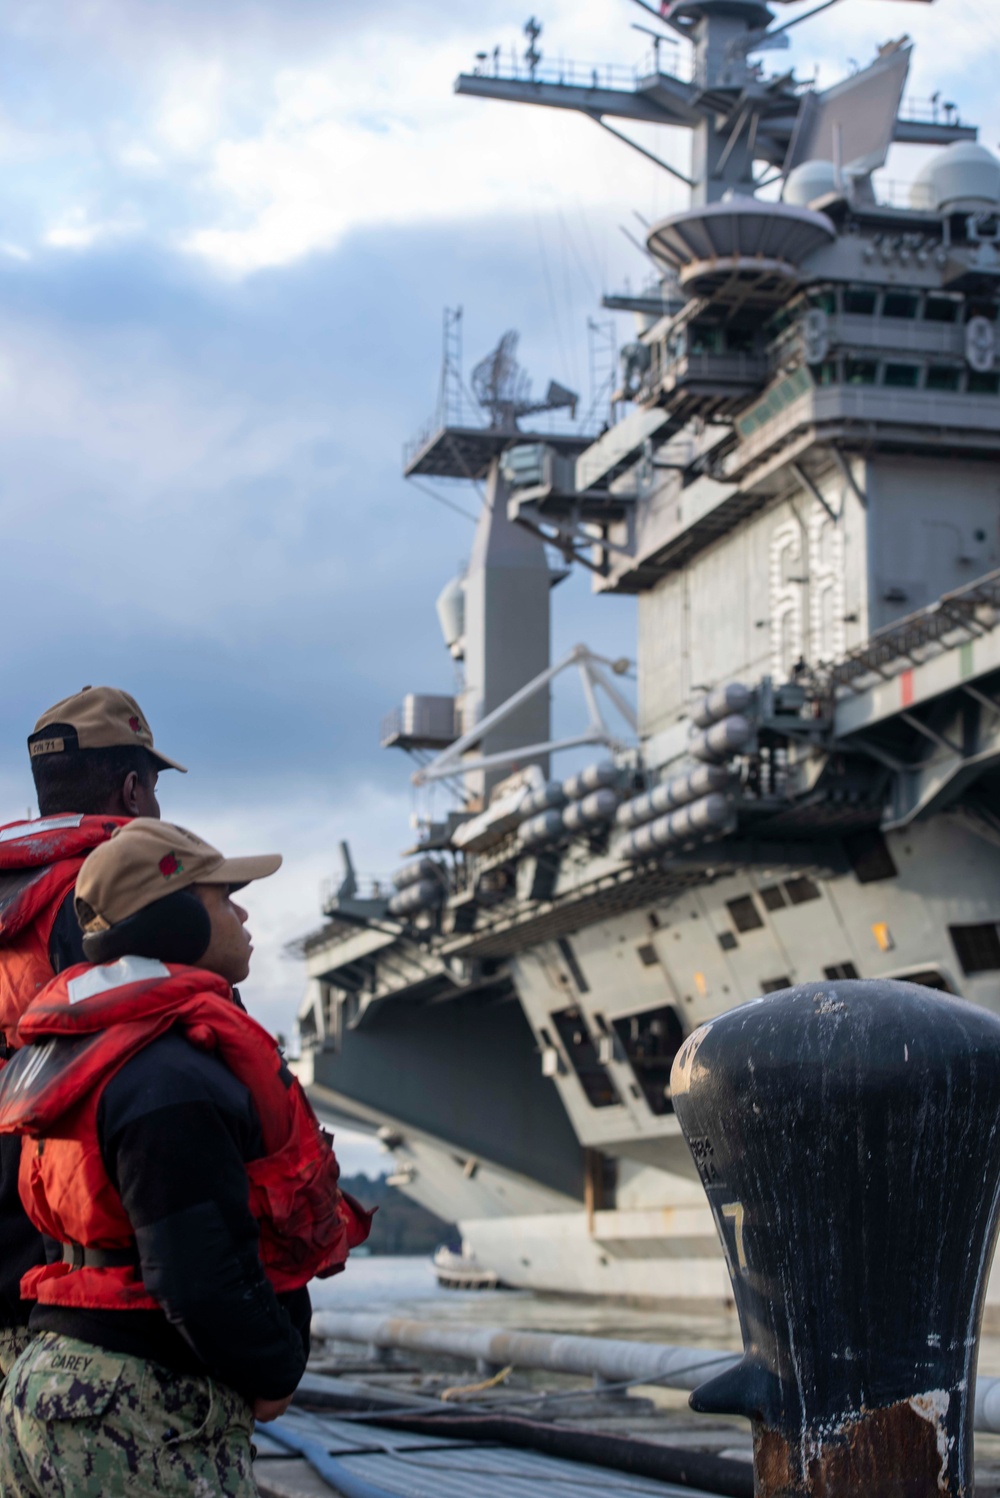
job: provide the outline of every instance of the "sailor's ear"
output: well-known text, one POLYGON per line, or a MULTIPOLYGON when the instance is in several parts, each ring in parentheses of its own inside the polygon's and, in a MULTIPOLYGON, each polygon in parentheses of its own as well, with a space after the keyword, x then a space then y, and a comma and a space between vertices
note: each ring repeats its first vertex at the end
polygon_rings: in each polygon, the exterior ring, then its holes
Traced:
POLYGON ((104 931, 87 934, 82 941, 87 961, 97 964, 112 962, 123 956, 141 956, 181 965, 196 965, 208 948, 211 938, 211 918, 199 898, 191 890, 180 890, 172 893, 104 931))

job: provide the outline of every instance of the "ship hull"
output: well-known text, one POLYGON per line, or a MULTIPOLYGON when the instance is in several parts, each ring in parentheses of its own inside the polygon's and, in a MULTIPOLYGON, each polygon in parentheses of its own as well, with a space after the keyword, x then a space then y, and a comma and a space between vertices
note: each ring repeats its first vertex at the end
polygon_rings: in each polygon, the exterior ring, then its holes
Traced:
POLYGON ((909 977, 1000 1011, 1000 971, 963 972, 970 932, 993 930, 1000 911, 1000 861, 991 842, 956 818, 940 817, 887 836, 883 878, 870 880, 871 867, 822 875, 772 863, 710 882, 510 954, 507 985, 425 1004, 386 1002, 326 1046, 305 1052, 299 1072, 321 1111, 382 1134, 399 1188, 460 1230, 469 1253, 505 1284, 536 1290, 690 1303, 713 1313, 729 1302, 729 1284, 707 1203, 661 1081, 672 1057, 629 1052, 628 1023, 632 1015, 674 1015, 674 1045, 699 1024, 770 987, 830 976, 909 977), (770 891, 791 888, 798 894, 775 908, 770 891), (601 1033, 610 1037, 603 1051, 591 1042, 601 1033), (557 1040, 558 1065, 547 1066, 557 1040), (573 1026, 585 1040, 574 1049, 573 1026))
MULTIPOLYGON (((401 1188, 462 1230, 469 1256, 512 1286, 725 1308, 730 1286, 697 1171, 672 1109, 671 1063, 692 1031, 735 1006, 804 982, 896 978, 1000 1010, 1000 566, 996 462, 1000 446, 1000 259, 995 248, 1000 166, 957 120, 897 119, 911 48, 896 43, 825 97, 780 74, 761 95, 751 0, 721 5, 690 3, 697 84, 676 120, 695 132, 693 205, 651 227, 647 247, 659 271, 649 296, 612 299, 640 319, 605 431, 595 439, 526 433, 511 334, 472 376, 491 423, 470 428, 448 416, 409 453, 407 475, 487 483, 469 568, 440 595, 446 645, 464 669, 456 701, 412 697, 389 741, 416 752, 433 747, 414 705, 446 708, 441 751, 413 772, 426 809, 411 863, 361 893, 349 856, 325 926, 303 942, 312 985, 299 1018, 312 1096, 380 1130, 401 1188), (546 543, 593 572, 595 592, 637 597, 636 710, 614 683, 630 665, 580 647, 550 666, 546 543), (909 207, 880 202, 871 175, 900 140, 952 146, 933 159, 909 207), (551 739, 550 689, 565 671, 581 675, 589 723, 581 735, 551 739), (788 174, 781 200, 755 198, 755 151, 788 174), (606 757, 550 783, 550 759, 583 744, 606 757), (856 142, 839 139, 846 97, 858 101, 856 142), (459 793, 440 821, 428 791, 452 783, 459 793), (838 168, 820 150, 819 115, 838 138, 838 168)), ((505 75, 495 52, 492 69, 459 80, 462 91, 594 113, 592 90, 505 75)), ((663 119, 643 85, 619 95, 628 119, 663 119)))

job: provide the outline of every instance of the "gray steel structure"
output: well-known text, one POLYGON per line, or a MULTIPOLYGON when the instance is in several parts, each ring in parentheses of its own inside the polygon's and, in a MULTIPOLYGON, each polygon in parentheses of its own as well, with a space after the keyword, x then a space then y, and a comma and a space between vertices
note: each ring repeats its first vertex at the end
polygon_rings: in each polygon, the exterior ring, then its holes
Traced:
MULTIPOLYGON (((467 666, 453 737, 463 759, 425 738, 422 779, 461 770, 458 805, 426 831, 395 891, 360 897, 352 872, 326 908, 327 924, 304 942, 311 987, 300 1016, 304 1076, 321 1106, 382 1130, 404 1188, 462 1227, 472 1252, 514 1284, 721 1299, 728 1289, 708 1210, 673 1112, 668 1080, 673 1056, 694 1025, 760 992, 815 978, 908 977, 1000 1009, 1000 371, 1000 166, 947 105, 916 117, 901 105, 912 50, 907 39, 885 45, 871 66, 822 94, 758 63, 805 14, 779 25, 758 0, 672 0, 661 19, 690 49, 690 68, 664 62, 626 88, 602 72, 545 68, 533 33, 523 69, 484 53, 459 92, 686 128, 693 135, 692 206, 651 227, 646 248, 659 276, 649 292, 606 300, 635 312, 639 333, 623 352, 620 419, 596 441, 519 430, 532 405, 492 407, 489 426, 447 424, 410 454, 408 472, 488 478, 489 496, 449 647, 467 666), (547 543, 592 572, 596 592, 638 595, 639 728, 633 746, 598 728, 609 758, 566 782, 549 782, 547 543), (882 202, 873 179, 893 141, 939 146, 904 205, 882 202), (780 177, 779 200, 758 191, 780 177)), ((584 672, 593 729, 597 684, 614 693, 607 662, 584 672)))

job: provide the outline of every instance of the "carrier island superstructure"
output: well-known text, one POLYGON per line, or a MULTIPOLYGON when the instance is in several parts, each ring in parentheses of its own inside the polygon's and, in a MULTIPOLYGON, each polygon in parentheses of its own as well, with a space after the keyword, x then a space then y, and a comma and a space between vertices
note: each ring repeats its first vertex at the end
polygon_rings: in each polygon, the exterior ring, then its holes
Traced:
MULTIPOLYGON (((823 93, 770 66, 804 7, 756 0, 671 0, 658 13, 654 64, 625 82, 615 69, 546 68, 531 21, 524 61, 486 51, 456 85, 464 95, 580 111, 625 139, 638 120, 691 134, 690 205, 648 228, 651 289, 604 300, 635 315, 638 332, 623 351, 617 418, 596 440, 579 434, 561 386, 534 404, 516 376, 509 341, 477 370, 478 420, 443 420, 408 452, 407 473, 475 480, 486 492, 469 567, 437 600, 447 645, 465 673, 457 697, 408 697, 382 736, 419 757, 416 781, 454 786, 455 807, 424 827, 392 890, 362 888, 350 866, 305 949, 311 985, 300 1015, 303 1073, 320 1108, 380 1131, 403 1189, 461 1227, 469 1255, 516 1286, 699 1299, 725 1296, 729 1286, 697 1174, 712 1177, 710 1144, 694 1168, 671 1109, 669 1066, 684 1037, 703 1020, 766 991, 825 977, 901 976, 1000 1009, 1000 165, 949 103, 904 104, 912 44, 892 39, 869 65, 823 93), (638 720, 632 733, 619 663, 583 648, 550 661, 551 550, 591 571, 596 592, 638 596, 638 720), (579 677, 589 714, 583 732, 553 744, 549 689, 560 670, 579 677), (877 187, 892 142, 933 147, 905 193, 877 187), (559 749, 591 742, 595 762, 560 780, 559 749)), ((903 4, 871 0, 890 25, 907 15, 903 4)))

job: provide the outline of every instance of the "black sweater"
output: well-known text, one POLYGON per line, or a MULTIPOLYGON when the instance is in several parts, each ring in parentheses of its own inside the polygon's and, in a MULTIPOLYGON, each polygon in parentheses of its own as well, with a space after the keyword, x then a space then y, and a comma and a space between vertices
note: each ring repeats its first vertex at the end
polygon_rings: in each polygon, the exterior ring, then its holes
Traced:
POLYGON ((137 1355, 181 1372, 207 1372, 249 1397, 280 1398, 292 1392, 304 1371, 309 1341, 310 1300, 307 1289, 278 1297, 264 1274, 257 1248, 259 1230, 249 1210, 245 1163, 263 1155, 260 1122, 251 1095, 218 1058, 197 1049, 178 1033, 171 1031, 127 1062, 105 1087, 98 1112, 98 1135, 104 1163, 136 1232, 142 1281, 164 1310, 105 1311, 38 1305, 30 1316, 31 1329, 59 1332, 114 1351, 137 1355))

